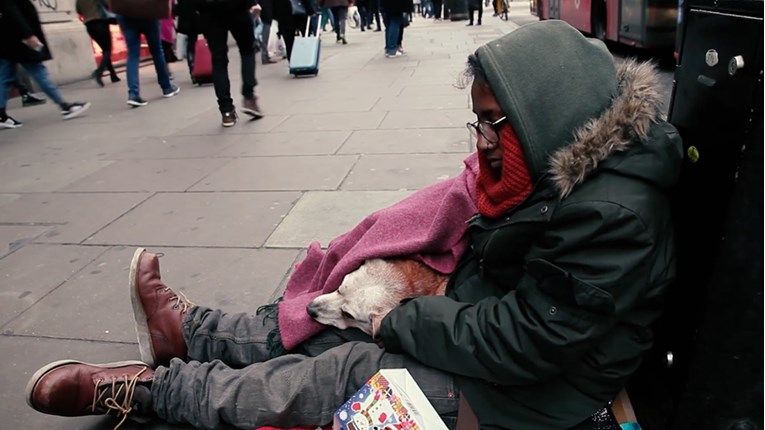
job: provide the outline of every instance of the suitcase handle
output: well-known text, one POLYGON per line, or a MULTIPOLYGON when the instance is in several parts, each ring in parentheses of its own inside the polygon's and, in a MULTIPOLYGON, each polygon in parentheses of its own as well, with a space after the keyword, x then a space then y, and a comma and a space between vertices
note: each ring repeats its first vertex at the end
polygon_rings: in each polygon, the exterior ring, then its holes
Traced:
MULTIPOLYGON (((317 19, 316 37, 320 39, 321 29, 321 15, 319 14, 315 14, 314 16, 318 16, 317 19)), ((309 37, 310 33, 310 27, 313 16, 309 16, 308 16, 305 30, 304 34, 307 35, 304 37, 309 37)))

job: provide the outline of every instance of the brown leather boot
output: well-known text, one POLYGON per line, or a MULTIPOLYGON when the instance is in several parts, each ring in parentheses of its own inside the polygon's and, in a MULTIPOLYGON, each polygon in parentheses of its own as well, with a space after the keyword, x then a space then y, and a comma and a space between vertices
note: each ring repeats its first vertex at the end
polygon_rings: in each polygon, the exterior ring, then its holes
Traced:
POLYGON ((156 254, 149 253, 143 248, 139 248, 135 251, 130 268, 130 280, 131 300, 134 313, 139 349, 142 361, 154 368, 159 365, 167 365, 174 356, 186 360, 187 348, 181 330, 182 319, 189 309, 194 306, 183 294, 178 295, 161 281, 159 259, 156 254))
POLYGON ((122 420, 116 425, 115 430, 119 428, 129 416, 132 421, 145 422, 152 418, 151 391, 150 387, 155 373, 146 364, 138 361, 129 361, 101 364, 94 364, 71 360, 64 360, 51 363, 38 370, 32 377, 26 387, 26 399, 29 406, 42 413, 63 416, 115 415, 122 420))
POLYGON ((241 111, 246 114, 251 116, 254 119, 259 119, 263 117, 263 114, 257 102, 257 97, 253 97, 249 98, 244 98, 242 104, 241 111))

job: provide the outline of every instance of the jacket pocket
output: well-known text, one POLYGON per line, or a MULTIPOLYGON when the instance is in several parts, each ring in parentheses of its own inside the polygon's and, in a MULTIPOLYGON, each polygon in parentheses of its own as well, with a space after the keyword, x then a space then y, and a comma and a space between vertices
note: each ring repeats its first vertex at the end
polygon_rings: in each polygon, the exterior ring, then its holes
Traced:
POLYGON ((546 260, 540 259, 534 259, 527 263, 528 274, 537 281, 537 286, 539 290, 557 301, 596 313, 609 315, 615 313, 615 304, 613 296, 608 292, 589 283, 579 279, 561 268, 546 260))

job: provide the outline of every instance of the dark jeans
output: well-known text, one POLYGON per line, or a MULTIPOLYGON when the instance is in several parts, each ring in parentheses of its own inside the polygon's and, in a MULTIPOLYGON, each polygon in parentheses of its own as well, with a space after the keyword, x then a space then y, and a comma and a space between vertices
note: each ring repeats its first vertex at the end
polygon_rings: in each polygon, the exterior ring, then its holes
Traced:
POLYGON ((403 34, 403 21, 404 19, 403 14, 393 14, 383 13, 383 19, 385 27, 385 50, 386 54, 395 54, 402 40, 403 34))
POLYGON ((368 6, 364 5, 357 5, 359 13, 360 19, 360 25, 361 31, 365 31, 369 27, 371 26, 371 19, 369 10, 368 6))
POLYGON ((186 58, 190 76, 193 72, 195 55, 196 45, 197 40, 199 35, 196 33, 187 34, 186 58))
MULTIPOLYGON (((21 63, 21 65, 49 98, 59 105, 66 104, 57 87, 52 81, 45 66, 41 61, 34 63, 21 63)), ((0 110, 5 110, 8 98, 8 86, 17 80, 17 64, 4 59, 0 58, 0 110)))
POLYGON ((477 9, 478 13, 478 16, 477 23, 480 24, 482 23, 483 7, 481 6, 475 7, 473 6, 468 8, 469 19, 469 23, 472 24, 474 23, 473 16, 474 18, 474 13, 477 9))
POLYGON ((140 36, 144 35, 150 51, 154 64, 158 82, 163 91, 169 91, 172 86, 169 79, 168 68, 162 51, 159 33, 159 21, 136 18, 132 18, 118 15, 117 19, 124 36, 128 52, 126 71, 129 98, 136 98, 140 96, 140 86, 139 69, 141 45, 140 36))
POLYGON ((334 29, 338 39, 345 37, 347 19, 348 15, 348 6, 338 6, 336 7, 332 7, 331 10, 335 20, 335 24, 334 29))
POLYGON ((237 12, 221 11, 210 11, 208 15, 209 20, 204 34, 211 52, 214 88, 218 102, 220 113, 231 112, 234 108, 230 92, 230 83, 228 73, 228 47, 227 42, 230 31, 238 47, 241 59, 242 89, 241 93, 244 98, 254 98, 254 88, 257 84, 255 73, 255 44, 254 29, 252 19, 247 10, 235 11, 237 12))
POLYGON ((182 328, 188 349, 188 363, 174 358, 168 367, 158 367, 152 386, 153 408, 159 417, 171 423, 186 423, 199 428, 217 428, 223 423, 247 430, 267 425, 283 428, 331 424, 334 412, 372 376, 381 368, 406 368, 449 427, 455 428, 459 396, 451 375, 428 367, 407 356, 387 353, 359 331, 329 329, 313 337, 290 354, 274 358, 270 357, 268 334, 277 327, 274 315, 230 314, 195 306, 184 319, 182 328))
POLYGON ((433 14, 435 19, 441 19, 442 15, 442 12, 443 0, 433 0, 433 14))
POLYGON ((116 77, 116 72, 114 69, 111 59, 112 50, 111 35, 108 22, 105 20, 95 19, 97 20, 91 20, 85 23, 86 28, 89 35, 98 45, 102 52, 102 58, 96 70, 96 74, 101 75, 105 70, 109 71, 111 77, 116 77))

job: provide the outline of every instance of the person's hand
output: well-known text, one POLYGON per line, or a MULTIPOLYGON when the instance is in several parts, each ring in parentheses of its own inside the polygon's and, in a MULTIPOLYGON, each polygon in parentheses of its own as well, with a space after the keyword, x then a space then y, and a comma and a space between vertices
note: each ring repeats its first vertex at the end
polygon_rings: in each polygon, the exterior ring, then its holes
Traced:
POLYGON ((250 14, 254 16, 259 16, 262 10, 262 7, 258 4, 256 4, 249 9, 250 14))
POLYGON ((23 40, 24 45, 25 44, 32 49, 36 51, 37 51, 41 50, 44 46, 37 36, 33 35, 28 38, 24 39, 23 40))

